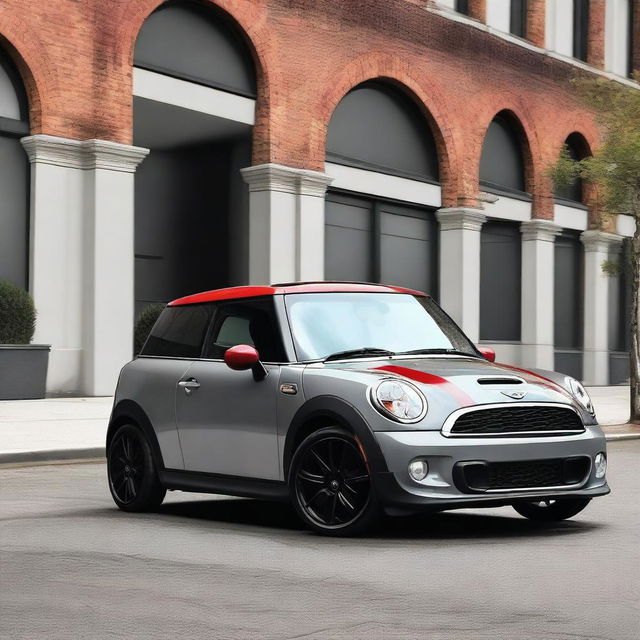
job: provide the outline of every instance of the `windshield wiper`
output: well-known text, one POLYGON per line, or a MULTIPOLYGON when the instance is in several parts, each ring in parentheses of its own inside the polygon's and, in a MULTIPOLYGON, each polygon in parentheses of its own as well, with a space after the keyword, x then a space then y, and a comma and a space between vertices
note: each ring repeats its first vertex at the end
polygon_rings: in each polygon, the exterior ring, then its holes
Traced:
POLYGON ((368 347, 347 350, 334 353, 324 358, 324 362, 341 359, 345 359, 362 356, 390 356, 397 355, 393 352, 382 348, 368 347))
POLYGON ((450 348, 421 348, 423 349, 418 349, 400 352, 396 355, 411 355, 444 354, 462 355, 466 356, 479 357, 478 353, 472 353, 450 348))

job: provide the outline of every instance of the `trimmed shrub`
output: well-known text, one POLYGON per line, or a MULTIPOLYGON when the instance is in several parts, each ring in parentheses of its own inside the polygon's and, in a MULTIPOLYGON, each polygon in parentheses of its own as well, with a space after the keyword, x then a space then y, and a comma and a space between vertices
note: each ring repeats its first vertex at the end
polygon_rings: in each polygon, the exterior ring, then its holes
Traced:
POLYGON ((142 348, 152 328, 165 306, 161 304, 150 304, 142 309, 136 321, 134 331, 134 355, 138 355, 142 348))
POLYGON ((0 280, 0 344, 29 344, 34 334, 36 313, 32 297, 28 292, 7 281, 0 280))

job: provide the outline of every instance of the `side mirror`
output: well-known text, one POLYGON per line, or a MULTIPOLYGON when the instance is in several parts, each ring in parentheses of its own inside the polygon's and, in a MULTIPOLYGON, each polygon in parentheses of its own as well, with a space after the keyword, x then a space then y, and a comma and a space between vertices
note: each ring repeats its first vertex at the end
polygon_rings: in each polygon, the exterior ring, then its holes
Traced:
POLYGON ((494 349, 487 347, 478 347, 477 346, 478 350, 485 359, 490 362, 495 362, 496 355, 494 349))
POLYGON ((240 371, 252 369, 255 381, 261 380, 266 377, 267 373, 259 358, 259 353, 253 346, 241 344, 231 347, 224 352, 224 360, 228 367, 233 370, 240 371))

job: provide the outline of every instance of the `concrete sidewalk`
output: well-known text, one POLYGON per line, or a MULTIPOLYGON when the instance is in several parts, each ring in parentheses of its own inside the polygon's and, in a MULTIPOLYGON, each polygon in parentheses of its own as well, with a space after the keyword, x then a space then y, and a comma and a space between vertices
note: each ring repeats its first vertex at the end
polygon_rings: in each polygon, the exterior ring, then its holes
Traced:
MULTIPOLYGON (((14 464, 102 458, 104 454, 105 433, 113 399, 109 397, 96 398, 55 398, 42 400, 0 401, 0 464, 14 464)), ((640 437, 640 427, 634 427, 624 424, 629 414, 629 387, 593 387, 588 390, 594 402, 599 420, 610 440, 640 437)))

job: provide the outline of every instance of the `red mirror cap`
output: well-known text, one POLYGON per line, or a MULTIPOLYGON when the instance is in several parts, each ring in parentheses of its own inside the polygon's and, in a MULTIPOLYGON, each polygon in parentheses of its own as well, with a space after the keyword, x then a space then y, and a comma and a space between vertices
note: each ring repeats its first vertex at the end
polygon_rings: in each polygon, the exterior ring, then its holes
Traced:
POLYGON ((259 362, 259 353, 253 346, 247 345, 237 345, 226 350, 224 354, 224 361, 232 370, 245 370, 249 369, 259 362))
POLYGON ((494 349, 487 347, 478 347, 479 352, 481 353, 484 358, 490 362, 495 362, 496 355, 494 349))

